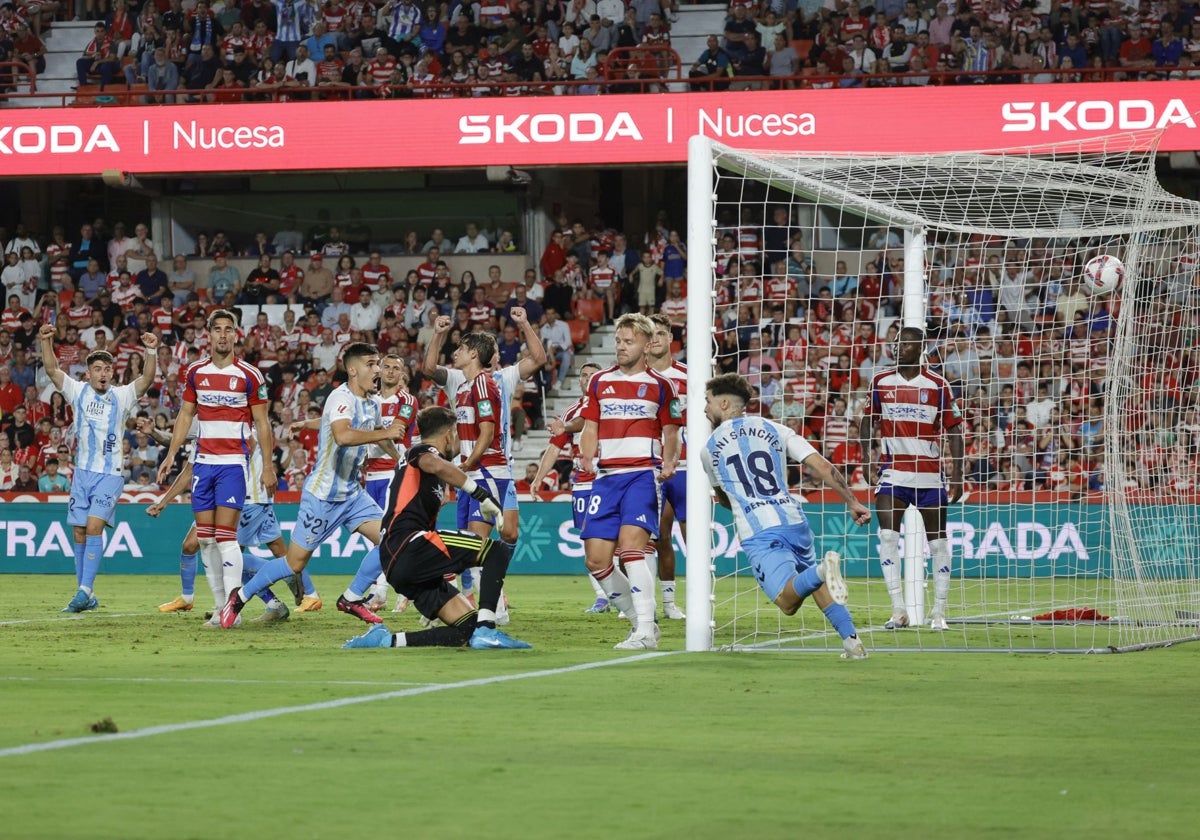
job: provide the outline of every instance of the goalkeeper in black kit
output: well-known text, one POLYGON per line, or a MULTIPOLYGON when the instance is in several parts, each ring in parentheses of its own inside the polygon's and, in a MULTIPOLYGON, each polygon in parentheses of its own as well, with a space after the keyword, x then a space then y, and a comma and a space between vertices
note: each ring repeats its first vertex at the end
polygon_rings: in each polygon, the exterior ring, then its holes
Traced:
POLYGON ((475 498, 485 516, 495 519, 502 511, 496 499, 447 459, 460 450, 455 414, 445 407, 431 407, 418 414, 417 425, 422 443, 412 447, 391 482, 388 505, 384 513, 380 560, 390 586, 413 603, 427 619, 439 618, 446 626, 408 633, 393 633, 381 624, 374 625, 364 634, 347 641, 345 648, 464 646, 480 649, 527 649, 532 645, 512 638, 495 627, 495 612, 512 553, 503 543, 465 531, 437 531, 436 521, 448 483, 475 498), (482 567, 477 610, 446 578, 473 567, 482 567))

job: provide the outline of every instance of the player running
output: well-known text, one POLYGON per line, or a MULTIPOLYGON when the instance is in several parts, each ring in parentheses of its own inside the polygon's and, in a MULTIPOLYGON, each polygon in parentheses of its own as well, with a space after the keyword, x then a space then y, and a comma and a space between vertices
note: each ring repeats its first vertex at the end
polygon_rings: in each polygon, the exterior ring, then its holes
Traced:
POLYGON ((675 386, 683 412, 683 429, 680 433, 679 465, 674 474, 662 483, 663 501, 659 535, 652 552, 657 548, 657 569, 662 599, 662 612, 667 619, 684 620, 687 615, 676 605, 675 597, 676 555, 672 538, 673 522, 678 521, 682 532, 686 533, 687 508, 686 503, 686 396, 687 374, 686 366, 674 360, 671 354, 672 335, 669 320, 660 313, 649 316, 654 326, 654 334, 646 350, 648 367, 672 381, 675 386))
POLYGON ((882 456, 875 496, 875 508, 879 526, 880 560, 884 579, 894 610, 884 628, 894 630, 910 626, 903 593, 898 532, 906 509, 913 505, 920 513, 933 562, 934 604, 928 619, 932 630, 947 631, 946 614, 952 564, 946 533, 946 503, 959 501, 963 492, 964 447, 961 426, 962 416, 949 385, 943 377, 924 368, 921 360, 925 340, 923 331, 915 327, 903 327, 898 335, 896 368, 882 371, 873 377, 860 430, 865 475, 871 480, 871 461, 875 431, 879 432, 882 456), (948 496, 942 469, 942 436, 948 439, 951 459, 948 496))
POLYGON ((711 379, 706 385, 706 416, 715 428, 706 445, 704 465, 720 504, 732 509, 739 538, 761 589, 786 615, 794 615, 809 594, 844 641, 843 659, 864 659, 868 656, 846 607, 846 584, 840 573, 838 554, 829 551, 821 563, 815 563, 814 536, 807 518, 782 481, 789 458, 803 465, 838 493, 846 503, 855 522, 862 526, 870 521, 870 511, 854 497, 843 476, 803 438, 785 426, 760 417, 744 415, 752 394, 749 383, 738 374, 725 374, 711 379))
MULTIPOLYGON (((200 425, 191 488, 191 502, 196 524, 199 547, 206 569, 221 569, 223 592, 235 592, 241 584, 243 560, 237 533, 238 524, 247 496, 247 469, 251 450, 247 440, 252 424, 255 428, 258 446, 265 454, 273 451, 273 433, 268 414, 269 400, 265 381, 258 368, 234 356, 238 327, 234 314, 219 309, 209 316, 210 355, 191 365, 184 374, 181 403, 170 445, 158 474, 158 484, 164 484, 195 417, 200 425)), ((259 482, 267 496, 273 495, 277 481, 273 462, 265 457, 259 482)))
POLYGON ((113 385, 113 355, 103 350, 93 351, 86 356, 86 380, 81 382, 66 375, 59 365, 54 350, 55 327, 47 323, 39 331, 44 369, 55 389, 61 393, 73 410, 74 431, 77 442, 74 473, 72 477, 67 519, 73 530, 77 591, 62 612, 77 613, 99 608, 93 589, 103 553, 103 530, 114 523, 115 512, 124 485, 121 439, 130 416, 134 413, 138 400, 154 382, 159 338, 149 332, 140 338, 146 349, 142 374, 136 381, 127 385, 113 385))
POLYGON ((629 637, 614 647, 622 650, 657 649, 659 630, 655 620, 654 576, 647 565, 645 551, 648 541, 657 537, 661 513, 659 481, 668 480, 677 467, 682 410, 672 382, 646 366, 645 350, 654 333, 653 323, 643 314, 626 314, 616 321, 616 365, 596 373, 590 380, 583 412, 585 424, 581 434, 580 470, 596 473, 582 531, 587 568, 607 594, 607 600, 634 622, 629 637), (613 562, 614 550, 624 574, 613 562))
POLYGON ((411 600, 426 619, 439 619, 446 625, 412 633, 392 633, 381 623, 343 645, 347 648, 439 646, 460 647, 467 644, 476 649, 528 649, 532 645, 512 638, 496 628, 496 611, 511 555, 505 543, 461 531, 437 531, 436 522, 447 482, 472 498, 486 518, 494 519, 501 513, 497 500, 483 487, 447 460, 459 452, 455 413, 444 407, 429 407, 418 415, 418 427, 422 442, 411 448, 392 485, 385 523, 385 534, 381 554, 388 581, 395 590, 411 600), (446 579, 472 566, 481 568, 478 610, 446 579))
MULTIPOLYGON (((246 586, 233 589, 220 613, 221 627, 230 628, 247 601, 270 584, 304 570, 314 551, 344 525, 350 532, 359 532, 376 547, 380 541, 382 511, 360 483, 360 474, 370 444, 379 443, 395 457, 399 456, 391 442, 402 436, 404 429, 395 423, 391 428, 381 428, 380 406, 373 397, 379 382, 379 355, 375 346, 359 342, 348 344, 341 359, 348 379, 327 397, 323 408, 316 459, 302 490, 300 508, 286 556, 266 562, 246 586)), ((362 596, 374 578, 371 574, 360 589, 349 588, 338 599, 336 608, 371 624, 382 621, 365 604, 362 596)))
MULTIPOLYGON (((595 475, 580 471, 578 463, 577 434, 582 431, 584 421, 581 415, 585 397, 581 397, 548 425, 551 435, 550 442, 538 465, 538 470, 531 484, 535 490, 540 487, 561 454, 575 461, 571 481, 573 524, 578 532, 582 529, 595 475)), ((595 593, 595 601, 584 613, 589 614, 607 613, 611 609, 605 593, 593 576, 589 574, 588 579, 595 593)), ((591 377, 600 370, 599 365, 590 362, 583 365, 579 372, 581 393, 586 394, 591 377)))

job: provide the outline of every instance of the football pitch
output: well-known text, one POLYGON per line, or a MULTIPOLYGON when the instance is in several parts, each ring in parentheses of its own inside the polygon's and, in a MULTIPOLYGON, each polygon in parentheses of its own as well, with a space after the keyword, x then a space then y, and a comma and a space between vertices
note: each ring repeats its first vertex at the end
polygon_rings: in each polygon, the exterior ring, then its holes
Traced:
MULTIPOLYGON (((202 612, 160 615, 154 607, 177 593, 177 577, 101 576, 97 585, 103 609, 74 618, 58 614, 74 588, 67 576, 0 577, 0 838, 418 837, 423 838, 874 838, 1190 838, 1196 835, 1193 794, 1200 767, 1194 735, 1199 644, 1111 656, 875 652, 866 662, 842 662, 835 653, 683 654, 683 623, 664 623, 661 652, 642 655, 612 651, 628 627, 614 615, 582 615, 593 594, 583 577, 514 577, 509 580, 514 636, 533 642, 533 651, 411 650, 342 651, 338 646, 364 626, 332 608, 345 579, 316 578, 327 607, 276 625, 247 624, 231 632, 202 630, 202 612), (117 732, 93 734, 91 727, 109 719, 117 732)), ((416 630, 416 614, 384 613, 393 630, 416 630)))

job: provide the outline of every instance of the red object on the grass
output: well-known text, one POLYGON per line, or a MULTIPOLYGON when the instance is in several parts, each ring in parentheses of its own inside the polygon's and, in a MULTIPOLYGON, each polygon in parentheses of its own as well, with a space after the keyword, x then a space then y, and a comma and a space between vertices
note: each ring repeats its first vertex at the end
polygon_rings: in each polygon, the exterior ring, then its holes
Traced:
POLYGON ((1035 621, 1092 622, 1108 621, 1109 617, 1101 614, 1092 608, 1070 608, 1054 611, 1034 616, 1035 621))

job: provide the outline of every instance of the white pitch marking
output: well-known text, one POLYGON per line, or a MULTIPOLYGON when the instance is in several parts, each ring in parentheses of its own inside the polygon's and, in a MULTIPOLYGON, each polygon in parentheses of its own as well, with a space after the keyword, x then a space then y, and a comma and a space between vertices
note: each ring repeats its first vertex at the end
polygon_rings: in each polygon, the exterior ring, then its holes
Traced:
POLYGON ((0 758, 44 752, 97 743, 139 739, 153 736, 255 721, 292 714, 327 710, 376 701, 396 699, 446 690, 487 686, 511 681, 552 676, 641 661, 672 655, 678 652, 656 652, 629 657, 606 660, 552 669, 489 677, 444 684, 437 684, 363 696, 344 698, 297 706, 280 707, 249 712, 212 719, 166 724, 111 734, 88 736, 27 744, 0 749, 0 758))
POLYGON ((200 678, 102 677, 62 677, 8 676, 0 675, 0 681, 19 682, 86 682, 190 684, 268 685, 323 686, 434 686, 440 683, 404 681, 312 680, 275 680, 200 678))
POLYGON ((154 615, 158 613, 101 614, 80 613, 71 615, 53 617, 26 619, 0 621, 0 626, 7 626, 34 623, 72 621, 111 618, 140 617, 154 615))

